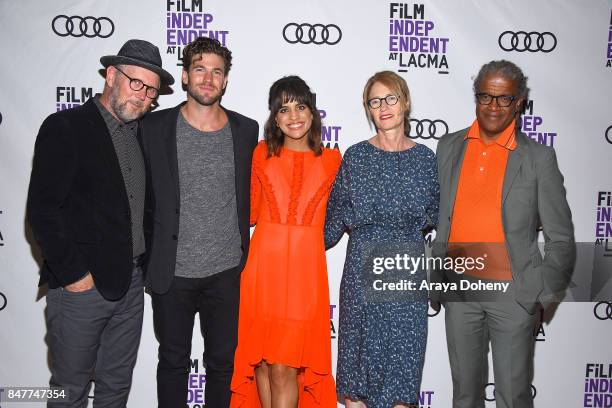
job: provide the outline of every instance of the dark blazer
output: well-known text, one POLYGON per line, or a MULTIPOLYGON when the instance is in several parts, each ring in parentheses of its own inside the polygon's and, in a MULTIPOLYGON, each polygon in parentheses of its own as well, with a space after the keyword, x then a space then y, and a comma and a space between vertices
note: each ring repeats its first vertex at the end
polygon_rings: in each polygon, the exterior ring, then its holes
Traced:
MULTIPOLYGON (((575 259, 574 233, 571 212, 566 199, 563 177, 559 170, 554 149, 541 145, 519 132, 516 136, 517 146, 509 155, 502 188, 502 221, 516 289, 516 301, 531 313, 537 302, 547 305, 553 293, 563 291, 569 282, 575 259), (545 241, 543 258, 538 247, 538 226, 542 227, 545 241)), ((468 128, 456 133, 445 135, 438 144, 436 153, 440 186, 440 211, 434 251, 435 256, 445 256, 459 177, 467 144, 466 136, 468 128)), ((440 293, 432 292, 429 296, 436 300, 440 299, 440 293)), ((435 276, 433 280, 443 280, 441 276, 435 276)))
MULTIPOLYGON (((40 284, 48 282, 50 288, 65 286, 81 279, 88 271, 92 274, 96 287, 105 298, 112 300, 120 299, 130 286, 133 265, 130 209, 122 174, 109 131, 95 103, 90 99, 82 106, 54 113, 45 119, 37 136, 27 203, 27 218, 42 252, 44 262, 42 267, 40 284)), ((145 215, 145 241, 149 240, 150 216, 145 215)))
MULTIPOLYGON (((154 221, 150 255, 147 268, 147 286, 155 293, 162 294, 168 291, 174 276, 177 250, 180 208, 176 129, 178 115, 182 105, 149 114, 142 123, 143 144, 151 175, 153 190, 152 208, 154 221)), ((235 176, 235 183, 239 229, 243 254, 238 269, 243 268, 248 253, 250 236, 249 216, 250 206, 250 184, 252 153, 258 141, 258 125, 256 121, 232 111, 224 109, 229 119, 233 141, 235 176)))

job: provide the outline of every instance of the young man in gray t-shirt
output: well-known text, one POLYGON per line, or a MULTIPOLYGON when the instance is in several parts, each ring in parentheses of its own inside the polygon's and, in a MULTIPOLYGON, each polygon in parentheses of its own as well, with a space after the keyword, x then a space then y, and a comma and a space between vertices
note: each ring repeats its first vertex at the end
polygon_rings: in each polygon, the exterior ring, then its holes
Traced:
POLYGON ((153 113, 143 123, 144 144, 153 186, 153 233, 146 285, 151 289, 155 332, 160 344, 157 383, 159 407, 186 407, 187 389, 194 318, 198 312, 205 346, 206 385, 205 398, 207 407, 229 407, 234 352, 237 342, 239 290, 239 277, 248 253, 251 155, 258 138, 258 124, 253 120, 221 107, 220 100, 225 90, 231 63, 231 52, 216 40, 200 37, 184 49, 182 81, 187 93, 187 102, 176 107, 153 113))

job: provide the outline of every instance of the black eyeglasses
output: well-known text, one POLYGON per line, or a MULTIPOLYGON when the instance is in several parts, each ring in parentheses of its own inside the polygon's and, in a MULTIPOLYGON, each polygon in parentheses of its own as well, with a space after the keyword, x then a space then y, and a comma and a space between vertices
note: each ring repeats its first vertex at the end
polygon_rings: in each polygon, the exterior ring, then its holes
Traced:
POLYGON ((135 91, 139 91, 146 87, 146 91, 145 93, 148 98, 153 99, 157 98, 159 94, 159 89, 145 84, 141 79, 132 78, 126 74, 121 70, 118 67, 114 66, 115 69, 124 75, 130 80, 129 85, 131 89, 135 91))
POLYGON ((516 98, 515 96, 509 95, 499 95, 495 96, 485 93, 476 93, 475 96, 479 104, 483 105, 487 105, 491 104, 493 100, 496 100, 497 105, 500 107, 507 107, 511 105, 516 98))
POLYGON ((374 98, 370 99, 367 101, 368 105, 371 109, 377 109, 381 107, 383 99, 385 101, 387 105, 391 106, 397 104, 398 100, 399 100, 398 96, 390 94, 383 98, 374 98))

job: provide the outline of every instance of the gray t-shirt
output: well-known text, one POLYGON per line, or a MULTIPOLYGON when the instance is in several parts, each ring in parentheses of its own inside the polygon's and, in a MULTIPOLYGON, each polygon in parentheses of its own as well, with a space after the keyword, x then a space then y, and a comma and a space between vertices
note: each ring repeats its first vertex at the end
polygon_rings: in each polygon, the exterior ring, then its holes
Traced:
POLYGON ((180 277, 195 278, 203 278, 237 266, 242 256, 241 239, 239 230, 236 203, 234 157, 231 129, 228 122, 221 130, 210 132, 203 132, 191 126, 180 112, 177 122, 177 147, 180 193, 180 216, 177 255, 175 275, 180 277))

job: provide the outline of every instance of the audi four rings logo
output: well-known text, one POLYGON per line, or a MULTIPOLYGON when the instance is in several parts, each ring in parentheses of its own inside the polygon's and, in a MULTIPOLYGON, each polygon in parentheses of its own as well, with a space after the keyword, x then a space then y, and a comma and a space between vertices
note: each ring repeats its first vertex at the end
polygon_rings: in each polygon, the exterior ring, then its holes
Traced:
POLYGON ((288 23, 283 29, 283 37, 288 43, 293 44, 299 43, 302 44, 310 44, 323 45, 321 44, 333 45, 337 44, 342 39, 342 31, 336 24, 329 24, 325 25, 321 24, 312 24, 304 23, 300 24, 296 23, 288 23))
POLYGON ((605 132, 605 137, 608 143, 612 144, 612 125, 608 127, 605 132))
POLYGON ((612 320, 612 302, 607 302, 601 301, 596 304, 593 311, 595 316, 598 320, 612 320))
POLYGON ((438 119, 434 120, 426 119, 410 119, 410 131, 408 136, 411 138, 434 139, 438 140, 449 131, 448 126, 445 121, 438 119))
POLYGON ((4 309, 5 308, 7 304, 7 300, 6 296, 2 293, 0 291, 0 311, 4 309))
POLYGON ((77 16, 57 15, 52 21, 52 26, 53 32, 59 36, 64 37, 68 36, 94 38, 94 37, 107 38, 113 34, 115 29, 114 23, 107 17, 97 17, 89 16, 83 17, 77 16))
MULTIPOLYGON (((493 383, 487 383, 485 387, 485 400, 489 402, 495 401, 496 398, 495 393, 495 384, 493 383), (487 392, 491 387, 493 388, 492 393, 487 392)), ((535 398, 537 394, 536 388, 532 385, 531 384, 531 389, 532 399, 536 399, 535 398)))
POLYGON ((501 49, 505 51, 512 51, 523 52, 527 51, 532 52, 541 52, 548 53, 555 49, 557 42, 556 36, 550 32, 545 32, 541 33, 533 31, 530 32, 520 31, 515 32, 511 31, 505 31, 498 37, 498 43, 501 49))

